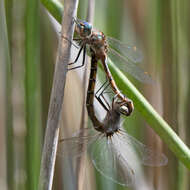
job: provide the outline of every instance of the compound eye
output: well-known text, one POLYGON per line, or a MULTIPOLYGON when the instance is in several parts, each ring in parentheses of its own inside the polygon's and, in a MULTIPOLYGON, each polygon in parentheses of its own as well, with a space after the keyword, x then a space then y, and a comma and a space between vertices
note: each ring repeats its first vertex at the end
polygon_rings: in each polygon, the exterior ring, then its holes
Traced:
POLYGON ((82 24, 84 24, 84 31, 86 36, 89 36, 91 34, 92 30, 92 25, 86 22, 82 24))
POLYGON ((89 23, 84 21, 83 24, 87 30, 88 29, 91 30, 92 29, 92 25, 89 23))
POLYGON ((102 36, 101 35, 97 35, 97 39, 100 40, 102 40, 102 36))
POLYGON ((125 105, 124 105, 120 107, 119 111, 121 114, 128 115, 129 114, 129 110, 127 106, 125 105))

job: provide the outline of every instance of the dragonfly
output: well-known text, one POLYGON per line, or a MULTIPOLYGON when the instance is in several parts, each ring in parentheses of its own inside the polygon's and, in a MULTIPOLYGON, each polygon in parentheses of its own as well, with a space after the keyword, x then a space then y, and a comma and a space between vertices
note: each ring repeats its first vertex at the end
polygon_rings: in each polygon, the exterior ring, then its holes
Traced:
MULTIPOLYGON (((125 115, 125 112, 128 112, 128 106, 126 102, 119 99, 117 94, 113 97, 111 105, 104 105, 107 110, 106 115, 103 121, 97 118, 95 112, 94 97, 101 98, 105 100, 104 93, 108 87, 104 88, 101 87, 102 91, 99 96, 94 95, 94 91, 97 70, 97 66, 93 64, 97 64, 97 60, 96 55, 92 53, 91 66, 91 70, 86 101, 88 113, 93 125, 93 128, 86 128, 81 130, 76 133, 73 137, 61 140, 61 141, 58 153, 65 156, 69 156, 71 158, 76 158, 80 156, 88 150, 91 159, 94 166, 97 170, 101 174, 108 179, 123 186, 132 186, 135 181, 135 172, 131 166, 130 163, 134 155, 138 154, 140 162, 145 165, 152 166, 161 166, 166 165, 168 161, 166 156, 162 153, 158 153, 148 147, 127 133, 122 129, 122 122, 121 115, 125 115)), ((100 101, 102 106, 103 102, 104 101, 100 101)))
POLYGON ((118 40, 111 37, 106 37, 103 32, 93 29, 92 25, 89 23, 76 18, 74 20, 76 24, 75 30, 79 37, 73 39, 78 42, 81 47, 75 60, 68 65, 72 65, 76 63, 83 49, 83 60, 81 65, 73 67, 68 70, 70 70, 82 67, 85 63, 85 57, 88 46, 96 54, 96 58, 101 61, 109 82, 115 94, 118 94, 118 98, 128 103, 128 108, 129 110, 128 115, 130 115, 134 109, 133 102, 121 93, 114 80, 108 66, 110 62, 116 63, 118 67, 122 70, 127 72, 140 81, 148 83, 151 83, 152 81, 151 77, 140 68, 137 63, 142 60, 142 53, 134 46, 129 46, 125 44, 118 40))

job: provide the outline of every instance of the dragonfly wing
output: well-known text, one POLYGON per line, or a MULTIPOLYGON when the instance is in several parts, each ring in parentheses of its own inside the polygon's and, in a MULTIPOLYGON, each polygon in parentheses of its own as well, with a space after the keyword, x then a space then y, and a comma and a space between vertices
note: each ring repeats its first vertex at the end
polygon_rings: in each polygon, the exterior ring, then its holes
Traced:
POLYGON ((57 155, 63 157, 68 157, 72 158, 81 156, 86 150, 91 143, 97 138, 98 134, 92 134, 92 129, 87 129, 89 128, 81 130, 80 130, 76 133, 71 138, 61 139, 59 142, 58 146, 57 155))
POLYGON ((120 69, 124 72, 128 72, 131 75, 138 80, 142 82, 149 83, 153 83, 153 81, 149 75, 135 63, 128 60, 123 56, 118 53, 118 52, 113 49, 110 48, 107 54, 108 54, 108 64, 111 61, 120 69))
POLYGON ((121 155, 116 152, 115 152, 113 147, 112 142, 105 137, 104 137, 100 140, 96 141, 91 148, 91 157, 93 164, 98 171, 105 177, 113 181, 114 182, 124 186, 130 186, 134 184, 134 173, 133 171, 126 161, 121 155))
POLYGON ((158 166, 156 167, 167 165, 168 160, 166 156, 162 153, 157 152, 143 144, 133 137, 128 134, 124 132, 120 132, 122 133, 118 136, 121 138, 117 138, 120 140, 120 144, 122 144, 123 149, 125 149, 124 153, 125 152, 128 152, 127 155, 131 149, 131 153, 132 152, 131 148, 137 153, 140 158, 140 160, 143 165, 152 166, 158 166), (129 148, 127 147, 130 147, 130 149, 129 148))
POLYGON ((143 53, 139 50, 135 47, 137 46, 132 46, 125 44, 120 41, 116 39, 111 37, 108 37, 106 38, 109 46, 110 47, 116 50, 125 57, 126 57, 132 61, 136 63, 139 62, 141 62, 143 58, 143 53))

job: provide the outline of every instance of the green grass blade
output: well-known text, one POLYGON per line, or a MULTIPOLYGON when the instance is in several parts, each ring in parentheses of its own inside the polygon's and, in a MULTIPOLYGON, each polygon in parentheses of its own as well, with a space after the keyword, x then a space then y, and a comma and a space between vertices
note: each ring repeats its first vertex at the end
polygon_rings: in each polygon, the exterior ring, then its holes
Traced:
POLYGON ((39 14, 39 5, 38 0, 28 0, 26 3, 26 50, 25 73, 25 93, 26 115, 26 127, 27 131, 26 140, 26 156, 27 178, 27 189, 30 190, 37 189, 39 172, 40 160, 40 141, 41 119, 41 108, 40 99, 41 95, 40 86, 40 59, 39 54, 40 50, 39 37, 39 19, 37 19, 39 14))
POLYGON ((55 0, 41 0, 41 2, 56 20, 60 23, 61 23, 62 15, 63 11, 63 7, 61 3, 59 1, 55 0))
POLYGON ((2 59, 3 66, 5 69, 4 74, 5 72, 5 105, 4 103, 5 111, 5 122, 6 142, 6 173, 7 171, 6 177, 7 183, 7 187, 9 190, 13 190, 15 185, 14 182, 14 151, 13 130, 13 115, 12 94, 12 81, 11 62, 10 53, 8 36, 6 19, 5 16, 5 12, 4 1, 1 1, 0 6, 0 27, 1 29, 0 42, 3 48, 1 49, 2 51, 0 56, 2 59))

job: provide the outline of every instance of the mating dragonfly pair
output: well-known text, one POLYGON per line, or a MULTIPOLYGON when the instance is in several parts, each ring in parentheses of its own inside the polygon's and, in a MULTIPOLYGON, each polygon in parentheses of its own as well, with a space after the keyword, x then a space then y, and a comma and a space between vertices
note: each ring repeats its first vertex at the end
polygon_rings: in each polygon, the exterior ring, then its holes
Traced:
POLYGON ((137 51, 136 47, 128 46, 113 38, 107 37, 101 32, 93 29, 91 24, 87 22, 75 19, 76 27, 76 31, 79 37, 80 38, 75 39, 81 47, 77 56, 74 62, 69 64, 70 65, 76 63, 83 49, 83 58, 82 65, 70 68, 69 70, 75 69, 83 66, 85 62, 86 49, 89 47, 91 59, 91 69, 87 94, 86 104, 89 116, 93 125, 93 129, 85 129, 81 130, 73 137, 61 140, 59 153, 73 157, 80 156, 85 150, 78 148, 83 145, 87 145, 87 149, 89 150, 92 161, 96 169, 107 178, 117 183, 128 187, 134 183, 135 173, 133 169, 131 168, 129 159, 138 154, 139 157, 142 164, 152 166, 161 166, 167 164, 167 158, 164 154, 160 154, 155 152, 128 134, 122 129, 121 115, 129 116, 134 109, 132 101, 120 92, 112 76, 108 66, 110 59, 119 64, 137 79, 144 82, 151 82, 151 79, 137 66, 136 62, 140 61, 142 55, 137 51), (97 65, 99 60, 101 61, 108 80, 108 85, 105 84, 95 93, 95 87, 97 71, 97 65), (103 121, 96 117, 94 105, 94 96, 96 98, 106 111, 106 115, 103 121), (115 95, 112 100, 111 106, 106 99, 105 93, 108 86, 109 84, 112 90, 115 95), (118 54, 120 50, 122 54, 118 54))

